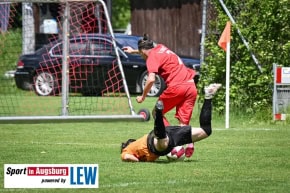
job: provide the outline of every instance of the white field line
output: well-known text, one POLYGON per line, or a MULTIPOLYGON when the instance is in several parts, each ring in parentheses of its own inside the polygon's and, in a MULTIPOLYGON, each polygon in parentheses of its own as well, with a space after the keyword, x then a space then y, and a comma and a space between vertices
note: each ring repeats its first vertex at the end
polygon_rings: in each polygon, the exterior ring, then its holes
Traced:
MULTIPOLYGON (((146 186, 151 185, 162 185, 164 184, 169 185, 173 185, 183 183, 188 183, 191 181, 185 180, 170 180, 172 181, 167 181, 149 182, 136 182, 132 181, 132 182, 121 183, 109 184, 103 185, 99 184, 99 188, 119 188, 135 186, 139 186, 146 187, 146 186)), ((2 189, 0 192, 16 192, 27 193, 30 191, 23 189, 13 189, 13 191, 8 189, 2 189)), ((48 191, 45 189, 38 189, 38 191, 44 190, 48 191)), ((146 189, 145 187, 144 189, 142 190, 146 189)))
POLYGON ((132 181, 132 182, 121 183, 111 184, 103 185, 99 185, 100 188, 106 188, 123 187, 127 187, 135 185, 139 186, 146 187, 145 185, 159 185, 164 184, 171 185, 184 183, 188 183, 191 182, 185 179, 183 180, 172 180, 166 181, 150 182, 136 182, 132 181))
MULTIPOLYGON (((84 146, 88 146, 93 147, 91 146, 96 146, 100 147, 99 144, 95 143, 86 143, 68 142, 59 142, 53 143, 49 142, 31 141, 30 143, 11 141, 5 140, 7 141, 1 141, 0 144, 8 144, 6 143, 13 144, 23 144, 21 145, 28 144, 45 145, 73 145, 84 146)), ((230 129, 222 128, 213 128, 213 131, 234 131, 271 131, 279 130, 280 129, 266 128, 245 128, 241 129, 237 128, 228 128, 230 129)), ((120 146, 121 142, 117 144, 116 143, 112 144, 102 144, 102 146, 112 147, 119 146, 120 146)))
MULTIPOLYGON (((189 183, 192 181, 190 180, 185 179, 181 180, 175 180, 152 182, 134 182, 134 181, 123 183, 107 184, 105 185, 99 184, 99 189, 106 188, 120 188, 136 186, 141 187, 145 187, 141 190, 146 190, 145 186, 146 187, 149 185, 161 185, 165 184, 171 186, 176 184, 179 185, 183 183, 189 183)), ((12 191, 8 189, 2 189, 0 192, 19 192, 26 193, 30 191, 23 189, 13 189, 13 191, 12 191)), ((245 181, 260 181, 264 179, 249 179, 247 180, 242 180, 245 181)), ((43 191, 47 189, 45 189, 38 189, 38 191, 43 191)))
MULTIPOLYGON (((0 144, 3 143, 1 144, 6 143, 4 144, 10 143, 11 145, 11 143, 15 145, 16 144, 26 144, 43 145, 70 145, 87 146, 96 146, 100 147, 100 145, 96 143, 83 143, 67 142, 58 142, 54 143, 48 142, 44 142, 34 141, 26 143, 24 142, 18 142, 12 141, 14 142, 9 141, 5 140, 7 141, 1 141, 0 144)), ((121 143, 120 141, 120 144, 102 144, 102 146, 108 146, 113 147, 117 145, 118 147, 121 143)))
MULTIPOLYGON (((178 185, 182 184, 186 184, 191 183, 192 180, 183 179, 181 180, 175 180, 152 182, 135 182, 135 181, 123 183, 108 184, 104 185, 99 184, 99 188, 118 188, 125 187, 136 186, 136 185, 140 187, 147 187, 149 185, 161 185, 165 184, 171 186, 176 184, 178 185)), ((249 182, 248 181, 254 182, 252 181, 261 181, 264 179, 260 179, 258 178, 254 179, 250 178, 252 179, 246 179, 241 181, 249 182)), ((225 181, 223 180, 222 180, 223 182, 225 181)), ((195 181, 197 181, 196 179, 195 181)))
MULTIPOLYGON (((99 145, 95 143, 84 143, 66 142, 58 142, 54 143, 48 142, 32 141, 29 143, 17 142, 13 141, 13 144, 30 144, 47 145, 73 145, 88 146, 92 146, 99 145)), ((267 128, 245 128, 241 129, 237 128, 228 128, 230 129, 222 128, 213 128, 213 131, 234 131, 232 130, 239 131, 274 131, 279 129, 267 128)), ((101 144, 104 146, 118 146, 121 144, 101 144)), ((0 143, 11 143, 11 141, 7 141, 1 141, 0 143)))
POLYGON ((277 130, 279 129, 269 128, 242 128, 244 129, 236 128, 228 128, 230 129, 222 128, 214 128, 213 126, 213 131, 229 131, 233 130, 240 131, 272 131, 277 130))

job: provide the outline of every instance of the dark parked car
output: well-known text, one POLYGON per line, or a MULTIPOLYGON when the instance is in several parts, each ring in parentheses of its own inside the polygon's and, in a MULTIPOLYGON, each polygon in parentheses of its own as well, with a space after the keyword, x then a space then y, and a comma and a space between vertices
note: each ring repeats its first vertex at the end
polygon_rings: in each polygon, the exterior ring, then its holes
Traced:
MULTIPOLYGON (((69 38, 69 60, 69 91, 81 93, 84 95, 101 95, 105 92, 109 92, 115 89, 124 90, 122 85, 115 81, 120 79, 120 72, 117 64, 116 54, 114 50, 111 36, 102 34, 83 34, 69 38)), ((29 54, 20 56, 15 74, 15 79, 17 87, 24 90, 34 90, 38 95, 43 96, 55 95, 61 93, 62 79, 62 61, 63 47, 61 40, 57 40, 46 45, 39 49, 33 54, 29 54)), ((125 46, 137 47, 137 42, 142 37, 122 34, 115 34, 116 41, 128 88, 130 93, 142 93, 147 77, 146 64, 139 54, 131 54, 125 53, 121 48, 125 46)), ((157 75, 157 79, 148 96, 159 96, 166 86, 162 78, 157 75)), ((194 68, 199 72, 200 64, 200 60, 188 57, 180 57, 189 68, 194 68)), ((195 78, 198 79, 198 74, 195 78)))

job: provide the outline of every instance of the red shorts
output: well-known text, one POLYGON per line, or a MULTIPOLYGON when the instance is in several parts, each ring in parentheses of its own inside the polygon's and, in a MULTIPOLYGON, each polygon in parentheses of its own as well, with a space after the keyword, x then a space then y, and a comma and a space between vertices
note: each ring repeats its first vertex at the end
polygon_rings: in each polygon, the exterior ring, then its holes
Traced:
POLYGON ((176 111, 175 116, 181 123, 188 125, 190 121, 197 96, 197 90, 194 82, 185 82, 180 84, 172 86, 167 87, 160 96, 158 99, 163 101, 164 107, 163 114, 167 113, 169 111, 175 107, 176 107, 176 111))

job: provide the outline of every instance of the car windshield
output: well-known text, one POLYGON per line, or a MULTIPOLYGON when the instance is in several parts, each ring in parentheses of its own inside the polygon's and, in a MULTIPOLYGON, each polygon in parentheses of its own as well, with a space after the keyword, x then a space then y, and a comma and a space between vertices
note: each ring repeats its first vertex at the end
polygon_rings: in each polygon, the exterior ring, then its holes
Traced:
POLYGON ((115 37, 117 42, 123 46, 129 46, 133 48, 134 49, 138 49, 138 43, 139 37, 137 36, 128 36, 116 35, 115 37))
MULTIPOLYGON (((121 34, 115 34, 116 41, 117 43, 120 47, 121 48, 125 46, 129 46, 133 48, 134 49, 138 49, 138 40, 142 37, 136 36, 127 35, 121 34)), ((48 50, 56 45, 61 42, 61 39, 54 41, 49 43, 45 45, 41 48, 35 51, 36 54, 40 54, 48 50)), ((61 52, 62 49, 60 47, 59 50, 61 52)), ((57 53, 60 54, 62 54, 61 53, 57 53)), ((54 54, 56 54, 55 52, 54 54)))
POLYGON ((41 54, 47 51, 52 47, 58 43, 60 42, 60 40, 57 40, 53 41, 45 45, 42 45, 44 46, 40 48, 35 51, 35 54, 41 54))

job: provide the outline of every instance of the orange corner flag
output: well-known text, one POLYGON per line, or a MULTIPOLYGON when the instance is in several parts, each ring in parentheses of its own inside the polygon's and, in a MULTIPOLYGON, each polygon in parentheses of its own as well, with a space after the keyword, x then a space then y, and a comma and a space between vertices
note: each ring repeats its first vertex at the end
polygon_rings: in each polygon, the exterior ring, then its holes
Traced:
POLYGON ((226 51, 227 43, 231 42, 230 41, 230 35, 231 27, 231 23, 232 22, 228 21, 224 30, 221 35, 220 40, 219 38, 218 44, 222 49, 226 51))

